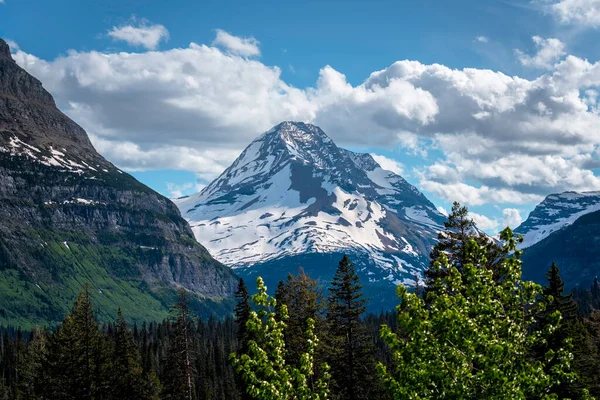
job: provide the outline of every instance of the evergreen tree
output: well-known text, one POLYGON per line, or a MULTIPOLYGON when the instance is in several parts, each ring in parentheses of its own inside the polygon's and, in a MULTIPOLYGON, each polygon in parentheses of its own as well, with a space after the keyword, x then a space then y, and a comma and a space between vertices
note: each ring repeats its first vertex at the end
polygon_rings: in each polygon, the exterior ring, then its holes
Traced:
POLYGON ((86 283, 72 310, 48 341, 48 349, 47 356, 42 364, 45 372, 44 381, 45 395, 49 398, 59 400, 73 400, 78 399, 87 400, 103 398, 107 398, 109 389, 109 351, 108 344, 104 336, 100 333, 98 325, 93 316, 93 309, 88 284, 86 283))
MULTIPOLYGON (((300 268, 297 276, 290 273, 286 281, 281 282, 276 293, 276 297, 277 303, 276 312, 281 313, 278 309, 281 305, 285 305, 287 308, 288 317, 284 331, 286 347, 286 363, 299 368, 300 356, 307 351, 306 337, 305 333, 308 328, 308 320, 314 321, 315 327, 315 334, 322 339, 323 335, 322 328, 324 318, 323 314, 324 302, 323 293, 317 282, 311 278, 300 268)), ((317 361, 317 365, 321 365, 322 357, 319 351, 316 356, 317 361)))
POLYGON ((372 343, 361 318, 366 309, 365 305, 366 301, 362 293, 362 286, 359 282, 359 278, 348 256, 344 255, 339 264, 330 286, 326 309, 327 339, 327 349, 326 360, 331 367, 331 380, 332 394, 337 398, 347 400, 367 399, 373 398, 378 389, 377 377, 373 373, 375 366, 372 343))
POLYGON ((111 389, 112 399, 117 400, 139 399, 140 400, 151 400, 158 399, 159 387, 158 381, 153 371, 148 376, 144 376, 143 369, 139 362, 140 357, 138 348, 133 339, 132 332, 128 329, 120 308, 119 308, 115 325, 112 360, 112 376, 113 374, 111 389))
POLYGON ((577 316, 578 305, 573 299, 573 294, 572 292, 566 295, 564 293, 564 282, 561 277, 559 267, 553 262, 545 276, 549 283, 543 288, 543 295, 546 300, 546 307, 545 314, 553 314, 556 310, 560 312, 563 321, 570 322, 574 321, 577 316))
POLYGON ((189 299, 186 290, 181 288, 178 292, 178 301, 174 306, 174 314, 172 338, 167 351, 164 374, 161 380, 163 387, 162 398, 167 400, 193 400, 195 397, 194 383, 195 379, 194 374, 192 349, 192 337, 191 335, 192 323, 189 306, 189 299))
MULTIPOLYGON (((537 315, 538 329, 543 330, 548 326, 554 326, 552 332, 547 335, 546 339, 532 348, 535 359, 543 360, 548 351, 557 352, 564 348, 573 352, 575 344, 577 353, 583 344, 579 342, 574 343, 575 340, 583 338, 577 334, 576 329, 581 329, 581 325, 576 323, 578 306, 572 298, 572 293, 564 295, 564 282, 561 277, 558 266, 554 262, 546 274, 547 284, 543 288, 541 301, 545 307, 537 315), (559 322, 555 323, 558 317, 559 322)), ((571 398, 577 396, 580 390, 576 380, 563 380, 555 388, 555 392, 561 398, 571 398)), ((546 373, 550 374, 556 362, 561 360, 554 359, 545 364, 546 373)))
POLYGON ((486 262, 481 266, 494 270, 496 265, 507 255, 500 246, 484 234, 478 231, 474 222, 469 216, 468 210, 466 206, 461 206, 458 202, 454 202, 450 213, 446 222, 444 222, 444 230, 438 233, 438 242, 434 247, 430 255, 430 265, 425 271, 425 295, 434 285, 435 280, 448 274, 448 269, 442 266, 442 268, 435 268, 434 264, 442 254, 445 254, 448 260, 448 265, 456 267, 460 270, 465 263, 467 242, 473 240, 486 251, 486 262))
POLYGON ((241 354, 247 352, 248 334, 248 329, 246 325, 251 312, 250 297, 248 290, 242 277, 238 285, 235 295, 237 302, 234 312, 235 312, 235 319, 237 326, 237 331, 238 349, 241 354))

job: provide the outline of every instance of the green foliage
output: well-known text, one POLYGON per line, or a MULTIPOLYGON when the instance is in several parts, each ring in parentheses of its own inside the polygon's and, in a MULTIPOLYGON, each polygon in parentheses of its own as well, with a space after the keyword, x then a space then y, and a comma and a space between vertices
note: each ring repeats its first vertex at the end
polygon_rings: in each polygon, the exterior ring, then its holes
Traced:
POLYGON ((469 217, 469 213, 466 206, 461 206, 458 202, 454 202, 450 213, 446 222, 444 222, 444 230, 438 233, 438 242, 434 247, 430 255, 431 263, 424 273, 426 281, 425 284, 425 292, 431 290, 435 280, 448 274, 448 269, 444 265, 436 266, 435 264, 442 254, 446 254, 448 261, 448 265, 456 268, 460 271, 463 266, 467 261, 467 245, 469 241, 473 240, 482 248, 486 250, 485 267, 495 271, 496 265, 504 259, 506 255, 502 248, 483 233, 478 231, 473 220, 469 217))
POLYGON ((560 317, 560 312, 554 312, 543 330, 535 330, 535 315, 544 304, 536 301, 542 292, 540 285, 521 280, 521 251, 516 249, 517 241, 508 227, 500 234, 505 243, 504 251, 513 255, 497 263, 497 273, 502 277, 498 280, 487 266, 487 251, 471 239, 464 248, 464 262, 460 271, 443 253, 434 264, 434 270, 445 269, 447 273, 432 281, 433 289, 427 293, 427 302, 410 292, 403 286, 399 286, 398 326, 400 335, 384 325, 380 334, 391 349, 397 368, 394 374, 380 363, 377 368, 385 380, 388 389, 396 399, 449 399, 468 398, 553 399, 557 397, 553 390, 560 381, 573 381, 576 375, 568 370, 572 355, 564 349, 546 352, 543 360, 532 360, 527 357, 529 349, 543 341, 555 330, 560 317), (545 367, 550 361, 553 365, 549 372, 545 367))
POLYGON ((314 332, 314 320, 309 319, 306 332, 307 352, 302 354, 300 360, 300 366, 296 368, 286 364, 285 359, 286 350, 284 336, 285 322, 288 318, 286 305, 281 306, 281 313, 277 315, 274 311, 276 300, 268 295, 263 280, 259 277, 257 281, 257 293, 252 296, 252 300, 258 310, 251 311, 247 326, 250 339, 248 343, 248 353, 239 355, 232 352, 231 358, 234 367, 244 382, 246 391, 252 398, 264 400, 285 400, 289 399, 306 400, 320 400, 328 398, 328 367, 325 363, 322 367, 323 378, 313 381, 314 373, 314 354, 319 341, 314 332))

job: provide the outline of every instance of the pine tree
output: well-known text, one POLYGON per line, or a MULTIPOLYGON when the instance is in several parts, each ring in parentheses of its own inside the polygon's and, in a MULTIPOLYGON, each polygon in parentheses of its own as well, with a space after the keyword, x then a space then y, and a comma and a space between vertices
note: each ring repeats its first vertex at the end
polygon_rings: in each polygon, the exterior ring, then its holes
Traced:
POLYGON ((372 344, 361 318, 366 309, 365 305, 366 301, 362 293, 362 286, 359 282, 359 278, 348 256, 344 255, 339 264, 330 286, 326 309, 327 341, 326 359, 331 368, 331 382, 332 392, 337 398, 347 400, 369 399, 373 397, 378 388, 377 378, 373 373, 375 366, 372 344))
POLYGON ((151 400, 158 399, 159 387, 156 376, 152 371, 148 376, 144 376, 143 369, 139 363, 140 357, 138 348, 133 339, 133 336, 126 323, 119 308, 115 325, 113 349, 112 360, 112 376, 113 374, 111 389, 112 399, 117 400, 139 399, 140 400, 151 400))
POLYGON ((248 290, 242 277, 238 285, 235 295, 237 302, 234 312, 235 312, 235 318, 237 329, 238 350, 241 354, 247 352, 248 336, 248 330, 246 325, 251 312, 250 297, 248 290))
POLYGON ((444 222, 444 230, 438 233, 438 242, 434 247, 430 255, 430 266, 424 271, 425 278, 424 299, 434 285, 435 280, 448 274, 448 269, 444 267, 435 269, 434 264, 442 254, 445 254, 448 260, 448 265, 456 267, 460 271, 466 260, 466 248, 467 244, 470 240, 474 240, 478 245, 486 251, 485 263, 481 266, 495 271, 497 264, 505 258, 506 254, 500 246, 484 234, 478 231, 472 218, 469 217, 469 212, 467 206, 461 206, 458 202, 454 202, 450 213, 446 222, 444 222))
POLYGON ((93 315, 93 308, 88 286, 86 282, 72 310, 48 341, 48 354, 43 363, 45 386, 47 397, 58 400, 82 399, 87 400, 106 397, 109 390, 109 354, 108 343, 101 333, 93 315))
POLYGON ((194 386, 195 376, 193 357, 192 350, 192 334, 191 336, 192 324, 191 313, 189 307, 189 299, 186 290, 181 288, 178 292, 178 300, 174 307, 174 314, 172 338, 169 345, 164 373, 164 378, 160 377, 163 384, 162 398, 170 400, 193 400, 195 397, 195 390, 194 386))

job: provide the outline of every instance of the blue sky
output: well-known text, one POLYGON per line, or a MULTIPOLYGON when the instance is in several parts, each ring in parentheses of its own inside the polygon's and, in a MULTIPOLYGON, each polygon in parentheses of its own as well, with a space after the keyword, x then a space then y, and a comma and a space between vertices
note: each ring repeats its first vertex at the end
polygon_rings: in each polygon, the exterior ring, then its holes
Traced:
POLYGON ((165 195, 194 192, 226 167, 252 138, 281 119, 300 119, 318 123, 338 144, 355 150, 372 152, 399 163, 396 168, 438 205, 449 209, 453 197, 466 203, 489 232, 495 232, 505 223, 517 224, 546 194, 566 190, 600 190, 598 151, 600 131, 597 100, 600 11, 596 0, 474 1, 261 1, 257 2, 223 1, 218 2, 130 0, 49 1, 33 0, 5 0, 0 6, 0 37, 10 40, 15 59, 43 82, 55 96, 60 107, 88 131, 97 148, 111 160, 165 195), (340 121, 346 111, 357 120, 340 121), (260 100, 251 99, 254 92, 261 93, 260 100), (148 64, 148 74, 139 73, 148 64))

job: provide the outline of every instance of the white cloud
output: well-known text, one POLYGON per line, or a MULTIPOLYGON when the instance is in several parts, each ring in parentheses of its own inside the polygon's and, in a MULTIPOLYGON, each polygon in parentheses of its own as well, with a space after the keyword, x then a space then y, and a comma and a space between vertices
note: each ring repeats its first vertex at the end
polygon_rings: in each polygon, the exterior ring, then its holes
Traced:
POLYGON ((202 179, 210 179, 222 171, 257 135, 283 120, 298 120, 318 123, 340 146, 399 148, 417 156, 426 157, 429 151, 435 151, 437 160, 416 171, 422 188, 450 201, 456 200, 469 205, 492 203, 532 203, 550 193, 565 190, 599 190, 600 182, 591 169, 600 167, 600 119, 597 94, 600 90, 600 64, 569 55, 535 79, 512 77, 499 72, 470 68, 459 70, 436 64, 427 65, 416 61, 399 61, 382 70, 374 72, 360 85, 351 85, 342 73, 329 66, 322 68, 315 86, 305 89, 294 88, 282 79, 280 69, 220 48, 192 43, 186 48, 140 53, 69 52, 66 56, 48 62, 19 50, 15 56, 17 62, 41 80, 55 96, 60 107, 92 134, 94 144, 115 163, 129 169, 177 168, 197 172, 202 179))
POLYGON ((512 208, 506 208, 502 210, 503 216, 503 221, 502 223, 503 227, 509 226, 513 229, 519 226, 523 221, 523 219, 518 209, 512 208))
POLYGON ((483 43, 488 43, 489 41, 489 39, 485 36, 479 36, 474 39, 478 42, 483 43))
POLYGON ((475 223, 478 228, 485 231, 495 230, 499 226, 499 222, 495 219, 491 219, 484 215, 473 212, 469 212, 469 216, 475 223))
POLYGON ((399 175, 403 175, 403 164, 398 161, 384 156, 371 153, 371 155, 376 162, 380 165, 382 169, 390 171, 395 173, 399 175))
POLYGON ((514 50, 517 56, 519 61, 523 66, 544 69, 552 69, 555 63, 566 54, 565 49, 565 45, 559 40, 555 38, 550 38, 546 39, 539 36, 533 36, 532 38, 537 50, 536 54, 532 56, 527 55, 520 50, 514 50))
POLYGON ((600 0, 560 0, 558 1, 552 0, 548 2, 547 7, 557 20, 562 24, 570 24, 596 28, 600 28, 600 0))
POLYGON ((116 27, 116 26, 107 32, 108 35, 115 40, 122 40, 133 46, 141 46, 147 49, 152 50, 156 49, 161 41, 167 40, 169 36, 169 31, 161 24, 150 25, 147 21, 143 20, 135 26, 136 20, 132 19, 133 24, 116 27))
POLYGON ((10 40, 6 40, 6 42, 8 45, 11 51, 11 53, 14 53, 19 50, 19 46, 17 42, 10 40))
POLYGON ((254 37, 244 38, 235 36, 221 29, 217 29, 217 33, 213 45, 222 47, 232 54, 248 57, 260 55, 259 43, 254 37))

